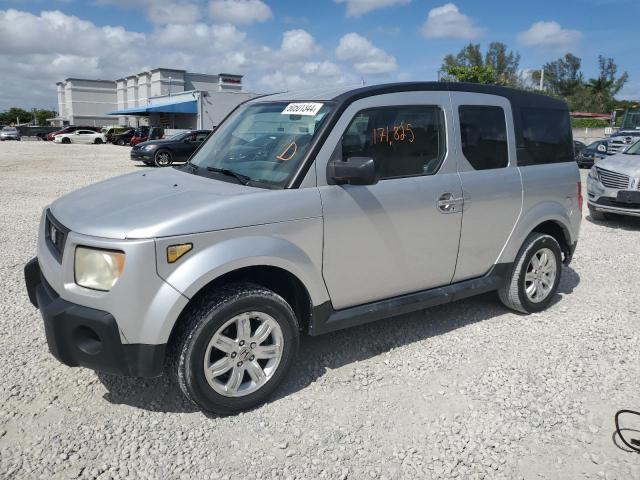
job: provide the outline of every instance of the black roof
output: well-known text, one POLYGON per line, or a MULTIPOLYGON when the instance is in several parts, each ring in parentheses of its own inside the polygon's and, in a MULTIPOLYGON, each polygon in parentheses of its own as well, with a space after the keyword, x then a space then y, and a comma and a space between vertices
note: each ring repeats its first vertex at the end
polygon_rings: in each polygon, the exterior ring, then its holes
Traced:
POLYGON ((359 99, 377 95, 401 92, 420 91, 445 91, 479 93, 500 96, 509 100, 514 106, 564 109, 568 108, 565 101, 544 94, 512 88, 493 85, 453 82, 401 82, 366 86, 343 92, 333 99, 340 103, 350 103, 359 99))

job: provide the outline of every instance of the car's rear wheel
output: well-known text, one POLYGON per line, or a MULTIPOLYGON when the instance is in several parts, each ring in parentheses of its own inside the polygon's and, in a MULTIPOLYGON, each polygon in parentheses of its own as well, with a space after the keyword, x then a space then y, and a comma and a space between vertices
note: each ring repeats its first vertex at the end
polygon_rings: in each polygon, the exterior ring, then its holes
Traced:
POLYGON ((98 138, 97 137, 94 141, 94 144, 101 144, 103 143, 102 139, 98 138))
POLYGON ((173 163, 173 159, 171 154, 172 153, 166 150, 160 150, 155 153, 154 160, 156 167, 165 167, 169 166, 173 163))
POLYGON ((124 146, 125 144, 125 143, 124 139, 119 139, 115 142, 116 144, 116 145, 120 146, 124 146))
POLYGON ((274 292, 257 285, 246 283, 237 283, 218 289, 216 293, 208 297, 204 297, 191 306, 181 320, 175 339, 170 345, 169 362, 170 373, 177 379, 183 393, 194 403, 204 410, 224 415, 246 410, 258 406, 268 398, 284 379, 291 366, 299 345, 298 323, 294 313, 288 303, 274 292))
POLYGON ((499 297, 506 307, 524 313, 532 313, 544 310, 552 300, 557 290, 561 275, 562 263, 562 252, 557 240, 550 235, 538 233, 532 233, 525 241, 518 254, 511 271, 505 283, 498 291, 499 297))

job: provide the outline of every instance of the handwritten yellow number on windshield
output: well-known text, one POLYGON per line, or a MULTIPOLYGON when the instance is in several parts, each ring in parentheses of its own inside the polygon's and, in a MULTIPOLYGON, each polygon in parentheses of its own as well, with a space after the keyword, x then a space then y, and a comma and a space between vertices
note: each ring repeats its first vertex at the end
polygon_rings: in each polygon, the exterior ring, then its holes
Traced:
POLYGON ((376 128, 372 129, 372 140, 374 145, 379 144, 386 144, 391 145, 394 143, 401 143, 407 141, 412 144, 415 140, 415 135, 410 123, 405 124, 402 122, 401 124, 376 128))

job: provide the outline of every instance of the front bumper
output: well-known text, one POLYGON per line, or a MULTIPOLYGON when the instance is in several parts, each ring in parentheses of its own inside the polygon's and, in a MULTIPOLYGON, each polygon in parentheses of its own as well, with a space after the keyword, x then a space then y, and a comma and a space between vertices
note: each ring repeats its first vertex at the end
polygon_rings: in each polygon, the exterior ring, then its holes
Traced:
POLYGON ((640 205, 631 207, 625 207, 617 205, 613 200, 607 197, 601 197, 596 201, 588 200, 588 205, 592 208, 600 212, 616 214, 629 216, 640 217, 640 205))
POLYGON ((148 151, 144 151, 141 149, 137 150, 132 150, 130 153, 130 159, 134 161, 153 161, 154 157, 154 150, 148 151))
POLYGON ((153 345, 141 344, 122 344, 115 318, 107 312, 75 304, 62 299, 47 282, 41 273, 38 261, 34 258, 26 264, 24 271, 27 290, 31 303, 40 310, 44 322, 47 341, 51 353, 64 364, 72 367, 81 366, 117 375, 140 377, 154 377, 162 374, 166 344, 153 345))

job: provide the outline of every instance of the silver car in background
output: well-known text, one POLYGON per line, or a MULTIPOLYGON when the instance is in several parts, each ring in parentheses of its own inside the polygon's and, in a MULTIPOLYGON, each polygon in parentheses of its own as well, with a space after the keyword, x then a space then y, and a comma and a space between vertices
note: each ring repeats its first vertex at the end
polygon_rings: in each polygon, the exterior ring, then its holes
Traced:
POLYGON ((610 218, 610 214, 616 214, 632 216, 640 216, 640 140, 622 152, 600 160, 590 171, 587 182, 588 198, 588 208, 592 219, 602 221, 610 218))
POLYGON ((20 141, 21 137, 20 133, 18 129, 14 127, 7 126, 7 127, 2 128, 2 130, 0 130, 0 141, 11 140, 15 140, 20 141))

